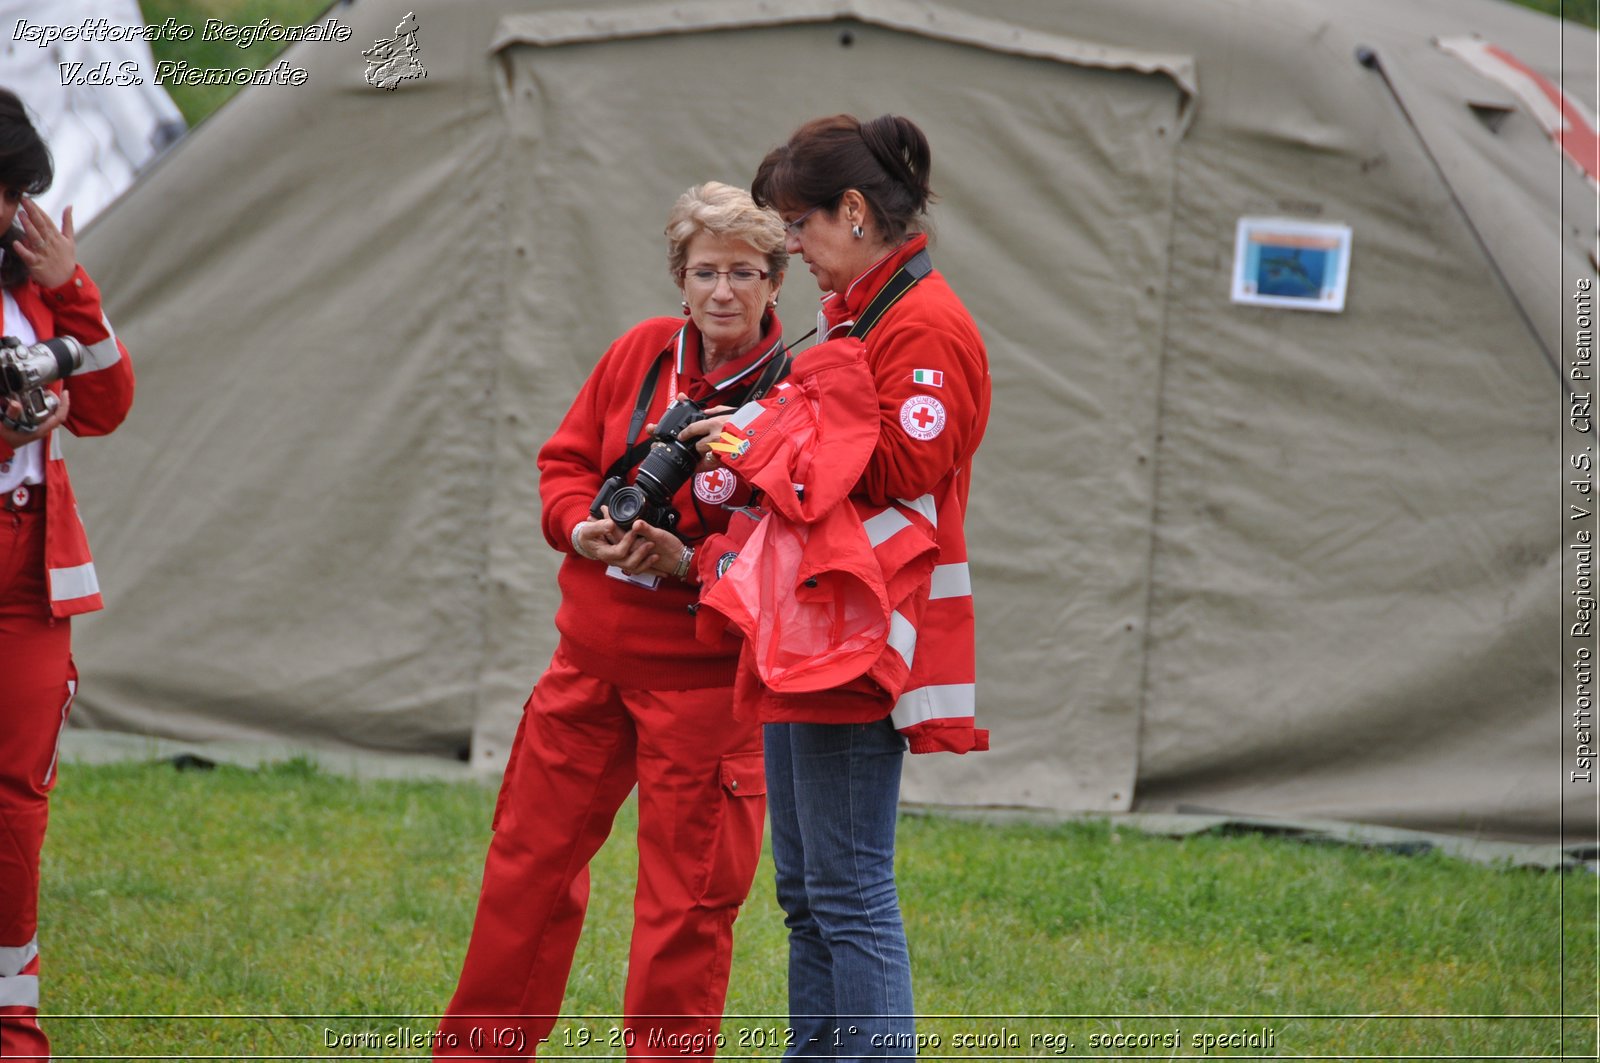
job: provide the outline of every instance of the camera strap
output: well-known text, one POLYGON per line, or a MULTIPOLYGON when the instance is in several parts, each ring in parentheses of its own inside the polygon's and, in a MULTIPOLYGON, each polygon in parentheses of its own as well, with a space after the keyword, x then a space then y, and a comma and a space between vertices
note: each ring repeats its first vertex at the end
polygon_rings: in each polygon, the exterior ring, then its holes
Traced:
MULTIPOLYGON (((626 437, 631 440, 636 438, 646 419, 649 407, 658 383, 662 362, 672 354, 672 349, 668 348, 654 361, 642 384, 626 437)), ((640 462, 648 451, 651 440, 645 439, 631 445, 604 473, 602 481, 625 474, 640 462)))
POLYGON ((878 322, 882 315, 900 299, 912 287, 931 272, 933 267, 930 254, 924 249, 903 264, 870 302, 846 335, 860 339, 865 337, 878 322))
POLYGON ((656 389, 663 360, 671 356, 670 348, 660 354, 652 365, 642 384, 626 437, 630 440, 635 440, 647 417, 648 409, 656 389))
MULTIPOLYGON (((768 390, 788 373, 792 360, 786 349, 772 358, 757 378, 743 391, 730 396, 723 404, 738 407, 763 397, 768 390)), ((641 386, 626 438, 635 440, 645 422, 659 379, 663 361, 673 356, 674 348, 669 346, 653 363, 641 386)), ((647 438, 634 443, 608 468, 602 479, 623 475, 636 466, 648 452, 653 440, 647 438)))

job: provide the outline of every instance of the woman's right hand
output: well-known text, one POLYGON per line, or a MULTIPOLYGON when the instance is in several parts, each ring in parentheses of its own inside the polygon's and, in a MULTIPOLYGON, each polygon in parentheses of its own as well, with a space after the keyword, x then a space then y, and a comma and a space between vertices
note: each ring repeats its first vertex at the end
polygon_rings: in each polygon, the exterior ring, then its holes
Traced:
POLYGON ((610 518, 609 507, 602 506, 602 519, 582 521, 575 527, 572 537, 572 545, 581 556, 630 571, 640 568, 656 548, 651 541, 635 534, 631 529, 625 532, 610 518))

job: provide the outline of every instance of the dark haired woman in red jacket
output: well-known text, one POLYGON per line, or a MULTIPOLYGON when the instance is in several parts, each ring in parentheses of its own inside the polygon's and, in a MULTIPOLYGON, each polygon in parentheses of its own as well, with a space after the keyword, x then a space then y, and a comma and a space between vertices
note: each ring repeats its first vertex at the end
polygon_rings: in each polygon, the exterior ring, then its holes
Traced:
MULTIPOLYGON (((134 380, 127 354, 104 320, 97 288, 78 264, 70 206, 59 227, 30 197, 48 189, 54 175, 50 154, 16 95, 0 88, 0 333, 28 345, 59 337, 77 338, 87 350, 83 366, 50 387, 60 405, 31 429, 0 421, 0 1058, 49 1058, 49 1043, 38 1024, 39 968, 37 913, 40 856, 46 826, 48 795, 55 782, 58 742, 77 686, 70 644, 71 616, 102 608, 98 583, 62 456, 61 429, 78 436, 106 435, 119 425, 132 403, 134 380)), ((5 416, 17 423, 22 408, 12 399, 5 416)))
POLYGON ((768 513, 744 544, 718 542, 720 579, 703 591, 701 614, 728 617, 745 635, 735 708, 764 722, 769 810, 778 898, 787 915, 792 1055, 848 1058, 915 1055, 911 972, 894 877, 896 811, 904 752, 984 750, 988 733, 974 726, 974 619, 963 524, 974 453, 984 432, 991 401, 986 351, 972 318, 932 264, 920 223, 930 197, 930 150, 922 131, 908 119, 887 114, 867 123, 841 114, 807 123, 762 161, 751 189, 757 202, 774 206, 787 224, 787 251, 801 256, 823 292, 820 342, 795 360, 787 388, 713 423, 692 427, 704 447, 762 493, 768 513))

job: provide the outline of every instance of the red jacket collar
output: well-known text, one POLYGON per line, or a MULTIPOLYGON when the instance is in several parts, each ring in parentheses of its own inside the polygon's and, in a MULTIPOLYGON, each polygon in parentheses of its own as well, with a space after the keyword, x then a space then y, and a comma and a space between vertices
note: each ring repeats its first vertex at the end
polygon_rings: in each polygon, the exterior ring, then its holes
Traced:
POLYGON ((822 299, 822 320, 825 331, 830 333, 842 325, 853 322, 901 266, 927 245, 927 235, 918 232, 869 267, 853 280, 842 296, 837 293, 830 293, 822 299))
POLYGON ((688 320, 673 341, 673 352, 676 359, 675 365, 682 391, 697 399, 747 382, 783 349, 782 326, 775 312, 769 312, 764 316, 762 338, 747 354, 723 364, 707 375, 701 368, 702 338, 693 322, 688 320))

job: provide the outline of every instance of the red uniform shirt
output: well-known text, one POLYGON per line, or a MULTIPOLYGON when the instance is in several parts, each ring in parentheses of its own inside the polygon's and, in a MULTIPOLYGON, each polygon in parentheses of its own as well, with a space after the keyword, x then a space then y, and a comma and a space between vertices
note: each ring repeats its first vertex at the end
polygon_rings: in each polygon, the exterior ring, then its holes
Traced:
MULTIPOLYGON (((700 336, 692 322, 668 318, 647 319, 620 337, 602 357, 558 428, 538 455, 543 531, 551 545, 567 554, 558 576, 563 597, 555 619, 564 648, 583 671, 621 686, 663 690, 731 686, 739 646, 732 639, 713 647, 696 640, 690 607, 697 599, 697 585, 665 578, 652 590, 607 574, 607 565, 575 554, 570 539, 573 528, 588 517, 606 470, 636 441, 626 438, 641 388, 653 365, 661 365, 646 421, 654 424, 679 391, 713 406, 741 393, 782 350, 781 326, 775 315, 768 315, 761 340, 750 353, 705 375, 700 368, 700 336)), ((722 506, 740 503, 731 472, 720 469, 696 474, 673 498, 681 519, 676 534, 691 545, 727 527, 728 513, 722 506)))

